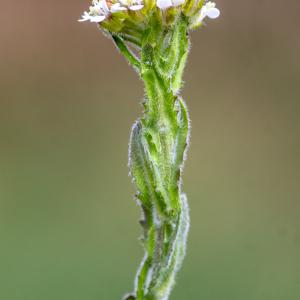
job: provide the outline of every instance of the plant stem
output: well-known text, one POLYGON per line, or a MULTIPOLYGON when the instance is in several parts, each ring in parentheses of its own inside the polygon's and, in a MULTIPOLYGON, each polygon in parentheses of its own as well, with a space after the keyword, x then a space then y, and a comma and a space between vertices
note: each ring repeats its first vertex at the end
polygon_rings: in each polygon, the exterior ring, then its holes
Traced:
POLYGON ((186 241, 189 224, 188 206, 185 195, 181 191, 181 173, 188 141, 189 129, 189 119, 185 104, 178 92, 182 84, 182 74, 185 65, 189 47, 189 40, 187 34, 187 23, 183 16, 179 16, 174 26, 168 30, 165 30, 154 23, 151 31, 145 33, 143 37, 140 64, 140 75, 144 82, 146 95, 143 117, 134 124, 130 141, 129 157, 131 174, 138 190, 136 198, 143 210, 144 218, 141 222, 144 230, 143 240, 145 255, 137 274, 134 296, 126 299, 147 300, 167 300, 175 281, 175 275, 180 267, 185 254, 186 241))
POLYGON ((115 34, 112 34, 112 38, 115 43, 116 46, 124 56, 127 60, 132 66, 135 69, 139 72, 140 70, 140 64, 139 60, 135 55, 135 54, 130 51, 125 43, 123 38, 115 34))

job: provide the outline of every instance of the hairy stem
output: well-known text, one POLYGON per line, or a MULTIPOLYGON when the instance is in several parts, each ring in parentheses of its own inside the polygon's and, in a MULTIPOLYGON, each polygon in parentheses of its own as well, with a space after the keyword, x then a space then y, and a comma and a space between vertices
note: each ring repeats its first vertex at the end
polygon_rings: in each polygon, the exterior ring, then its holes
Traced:
MULTIPOLYGON (((137 274, 134 294, 130 295, 127 299, 146 300, 166 300, 174 284, 176 274, 181 265, 185 253, 186 241, 189 224, 188 206, 185 195, 181 192, 181 175, 189 132, 189 118, 184 101, 178 94, 182 84, 182 75, 188 53, 189 41, 187 34, 187 23, 183 16, 178 16, 174 26, 167 30, 154 22, 152 30, 144 33, 141 45, 141 58, 139 64, 140 75, 144 82, 146 97, 144 103, 144 113, 141 119, 134 124, 131 136, 129 154, 131 175, 138 189, 136 198, 142 209, 144 217, 141 223, 144 229, 143 242, 145 250, 145 255, 137 274)), ((125 50, 126 56, 136 68, 135 63, 125 50)))
POLYGON ((127 46, 124 41, 124 38, 121 37, 115 34, 112 34, 112 38, 116 46, 119 50, 124 56, 127 60, 132 66, 133 68, 139 72, 140 70, 140 64, 139 60, 135 55, 127 46))

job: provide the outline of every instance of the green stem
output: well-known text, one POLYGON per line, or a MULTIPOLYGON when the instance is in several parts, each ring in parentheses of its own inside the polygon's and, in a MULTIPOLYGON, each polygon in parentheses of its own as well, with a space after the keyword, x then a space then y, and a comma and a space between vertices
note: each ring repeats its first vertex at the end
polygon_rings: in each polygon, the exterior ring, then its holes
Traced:
POLYGON ((112 34, 112 38, 115 43, 116 46, 124 56, 131 65, 139 72, 140 70, 140 62, 138 58, 129 50, 123 39, 119 36, 115 34, 112 34))
POLYGON ((144 219, 141 223, 144 229, 143 242, 144 240, 145 255, 137 275, 134 295, 127 299, 146 300, 166 300, 174 284, 176 275, 185 254, 186 241, 189 224, 188 208, 185 195, 181 191, 181 174, 185 152, 188 143, 189 125, 189 119, 185 104, 177 94, 182 83, 182 75, 188 52, 189 41, 187 35, 188 24, 183 17, 179 16, 174 26, 166 31, 158 26, 152 26, 155 30, 144 32, 140 64, 140 73, 145 85, 146 99, 144 105, 144 116, 135 123, 132 130, 129 153, 131 174, 138 189, 136 197, 143 210, 144 219))

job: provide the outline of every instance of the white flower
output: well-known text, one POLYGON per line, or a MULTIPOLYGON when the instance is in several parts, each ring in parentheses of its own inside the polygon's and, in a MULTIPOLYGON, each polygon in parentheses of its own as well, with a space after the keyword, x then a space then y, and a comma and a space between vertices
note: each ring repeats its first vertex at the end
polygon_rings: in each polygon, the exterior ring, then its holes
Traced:
POLYGON ((128 9, 126 7, 122 7, 120 3, 118 2, 114 4, 113 4, 110 9, 110 10, 113 14, 115 12, 124 11, 128 9))
POLYGON ((163 10, 164 10, 171 7, 176 7, 181 5, 186 1, 184 0, 157 0, 157 7, 163 10))
POLYGON ((144 7, 143 2, 143 0, 119 0, 119 1, 123 6, 128 8, 129 9, 133 11, 137 11, 142 9, 144 7))
POLYGON ((99 23, 103 21, 112 13, 127 10, 126 8, 121 6, 119 2, 114 4, 109 8, 107 4, 106 0, 94 0, 93 2, 93 6, 91 6, 89 12, 84 12, 83 16, 82 14, 82 19, 78 20, 80 22, 87 21, 99 23))
POLYGON ((216 8, 216 4, 213 2, 207 2, 202 8, 200 14, 200 18, 199 16, 198 22, 202 22, 206 17, 208 17, 212 19, 218 18, 220 15, 220 10, 216 8))
POLYGON ((163 10, 168 8, 172 6, 173 6, 173 4, 171 0, 157 0, 157 7, 163 10))

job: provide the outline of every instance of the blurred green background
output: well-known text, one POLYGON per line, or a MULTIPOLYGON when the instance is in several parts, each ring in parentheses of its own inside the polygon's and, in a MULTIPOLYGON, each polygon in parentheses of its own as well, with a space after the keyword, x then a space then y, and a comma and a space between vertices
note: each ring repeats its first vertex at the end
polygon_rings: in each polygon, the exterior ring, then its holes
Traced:
MULTIPOLYGON (((143 253, 137 238, 141 232, 138 222, 140 210, 132 199, 134 188, 128 175, 127 160, 127 145, 131 125, 141 113, 142 83, 113 46, 94 26, 76 21, 84 9, 89 5, 88 1, 2 1, 0 13, 1 24, 0 35, 0 300, 106 300, 121 299, 123 294, 133 289, 133 278, 143 253)), ((192 34, 193 45, 185 77, 184 97, 188 104, 192 120, 192 140, 184 175, 184 190, 189 198, 192 222, 188 246, 188 253, 171 300, 300 300, 300 121, 300 72, 299 1, 227 1, 217 2, 222 11, 222 17, 192 34)))

